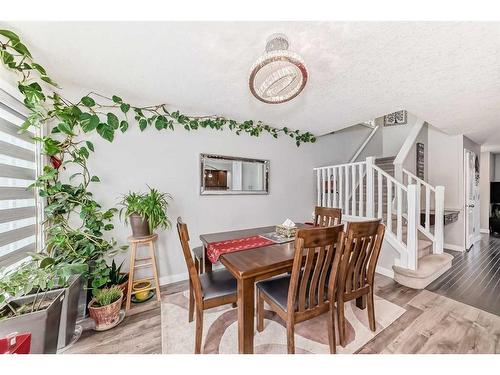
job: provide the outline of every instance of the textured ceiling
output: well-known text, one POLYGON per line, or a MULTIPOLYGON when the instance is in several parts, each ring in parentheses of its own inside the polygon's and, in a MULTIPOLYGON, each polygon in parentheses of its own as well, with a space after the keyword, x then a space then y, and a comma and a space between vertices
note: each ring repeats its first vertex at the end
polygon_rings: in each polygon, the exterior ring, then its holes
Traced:
POLYGON ((89 88, 106 93, 116 93, 128 99, 147 104, 166 102, 182 110, 200 114, 220 114, 240 119, 262 120, 272 124, 310 130, 317 134, 327 133, 401 109, 406 109, 435 126, 451 134, 463 133, 479 143, 500 144, 500 23, 360 22, 251 22, 226 23, 136 22, 71 23, 9 22, 0 25, 17 31, 57 82, 68 92, 82 94, 89 88), (264 50, 266 38, 274 32, 283 32, 290 38, 291 49, 301 54, 309 69, 309 83, 299 96, 288 103, 272 105, 259 102, 250 93, 247 82, 250 66, 264 50))

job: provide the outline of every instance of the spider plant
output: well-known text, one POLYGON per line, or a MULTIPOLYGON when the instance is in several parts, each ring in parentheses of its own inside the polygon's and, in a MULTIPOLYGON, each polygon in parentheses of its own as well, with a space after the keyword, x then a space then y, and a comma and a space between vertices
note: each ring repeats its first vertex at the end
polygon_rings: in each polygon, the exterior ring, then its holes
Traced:
POLYGON ((130 216, 135 214, 140 215, 143 219, 148 221, 149 230, 152 234, 156 228, 167 229, 171 228, 171 223, 167 215, 168 204, 169 206, 168 200, 172 199, 171 195, 167 193, 162 193, 155 189, 148 186, 149 192, 145 194, 143 193, 130 192, 122 197, 120 204, 122 207, 120 210, 120 218, 124 217, 124 222, 127 223, 130 216))
POLYGON ((170 229, 171 225, 170 221, 167 215, 168 201, 170 199, 172 199, 171 195, 167 193, 161 193, 157 190, 148 186, 150 190, 149 193, 144 195, 141 204, 142 215, 147 216, 149 223, 149 227, 151 234, 157 228, 170 229))

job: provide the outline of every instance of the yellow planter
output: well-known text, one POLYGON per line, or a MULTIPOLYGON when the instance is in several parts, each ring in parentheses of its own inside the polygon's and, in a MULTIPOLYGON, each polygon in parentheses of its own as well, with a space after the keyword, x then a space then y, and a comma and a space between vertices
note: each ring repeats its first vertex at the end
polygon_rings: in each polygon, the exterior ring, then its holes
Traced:
POLYGON ((148 281, 138 281, 133 283, 133 287, 132 288, 135 293, 135 297, 138 301, 142 301, 148 298, 150 289, 152 284, 148 281))

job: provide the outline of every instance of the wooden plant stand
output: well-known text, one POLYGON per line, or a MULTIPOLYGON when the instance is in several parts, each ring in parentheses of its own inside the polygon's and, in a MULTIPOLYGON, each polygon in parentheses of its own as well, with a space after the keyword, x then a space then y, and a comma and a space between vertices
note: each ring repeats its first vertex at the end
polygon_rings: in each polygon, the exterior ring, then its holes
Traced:
POLYGON ((139 312, 146 311, 157 306, 157 305, 161 300, 158 274, 155 253, 155 243, 158 237, 156 233, 152 235, 144 237, 135 237, 131 236, 127 239, 131 245, 130 262, 130 268, 126 306, 126 312, 128 316, 133 310, 141 310, 139 312), (137 293, 132 290, 134 281, 151 281, 153 285, 148 290, 156 290, 156 300, 153 307, 150 303, 145 303, 143 307, 136 307, 131 309, 131 296, 137 293), (134 280, 135 270, 139 268, 144 268, 146 267, 151 267, 152 271, 152 277, 134 280), (142 245, 149 246, 149 257, 137 258, 136 255, 138 247, 142 245))

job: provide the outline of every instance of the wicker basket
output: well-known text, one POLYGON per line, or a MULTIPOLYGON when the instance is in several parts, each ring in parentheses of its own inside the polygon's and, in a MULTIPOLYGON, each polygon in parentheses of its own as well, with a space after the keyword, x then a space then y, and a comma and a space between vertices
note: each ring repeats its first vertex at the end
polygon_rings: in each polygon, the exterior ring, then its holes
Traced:
POLYGON ((279 235, 287 238, 294 237, 296 233, 297 229, 295 228, 286 227, 281 225, 277 225, 275 229, 275 232, 279 235))

